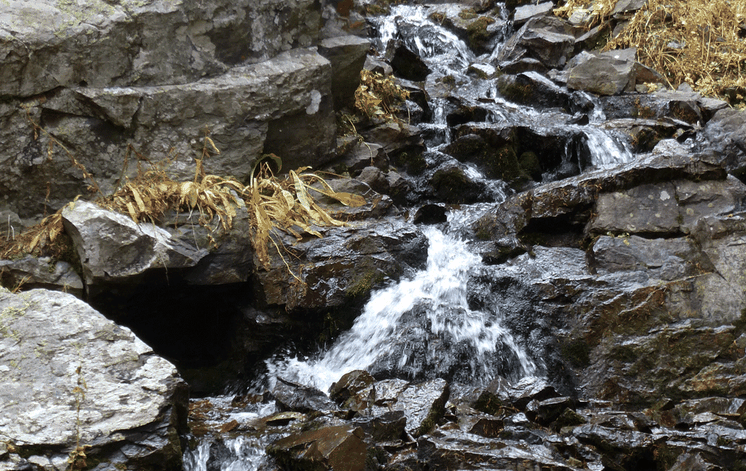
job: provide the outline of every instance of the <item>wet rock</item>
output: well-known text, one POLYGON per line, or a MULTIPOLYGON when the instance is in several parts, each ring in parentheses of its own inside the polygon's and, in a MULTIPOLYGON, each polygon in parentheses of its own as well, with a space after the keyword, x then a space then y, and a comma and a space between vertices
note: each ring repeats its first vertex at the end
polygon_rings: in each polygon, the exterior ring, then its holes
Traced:
POLYGON ((366 436, 375 443, 384 442, 395 442, 403 439, 405 435, 406 417, 403 411, 392 411, 371 417, 358 417, 353 420, 354 424, 362 428, 366 436))
POLYGON ((317 412, 326 412, 338 410, 338 406, 328 396, 318 389, 289 381, 277 377, 275 385, 270 392, 280 408, 286 411, 292 411, 304 413, 317 412))
POLYGON ((351 176, 357 177, 359 173, 366 167, 373 166, 383 171, 387 169, 389 165, 388 157, 380 144, 361 142, 359 138, 352 136, 338 139, 338 152, 341 156, 331 166, 334 171, 339 174, 343 174, 348 171, 351 176))
POLYGON ((704 141, 707 148, 712 149, 721 159, 729 172, 742 179, 746 173, 746 131, 746 113, 730 109, 724 109, 716 112, 705 128, 703 134, 704 141))
POLYGON ((607 119, 631 118, 644 119, 651 119, 672 118, 695 126, 698 122, 702 124, 709 121, 717 111, 727 108, 727 102, 703 97, 699 93, 680 91, 672 91, 663 89, 653 93, 637 94, 627 94, 615 96, 600 97, 607 119))
POLYGON ((51 469, 68 468, 67 455, 74 453, 78 443, 86 449, 84 461, 118 469, 139 470, 173 469, 181 467, 181 449, 178 434, 186 432, 187 388, 172 364, 157 356, 128 329, 118 326, 72 295, 44 290, 34 290, 16 295, 0 290, 0 350, 2 354, 0 395, 4 405, 0 413, 0 427, 4 441, 10 446, 0 456, 0 466, 4 469, 38 469, 41 465, 51 469))
POLYGON ((420 461, 425 462, 434 468, 441 469, 462 469, 466 466, 470 469, 483 470, 506 469, 545 469, 555 471, 567 471, 574 469, 565 463, 565 459, 557 452, 548 446, 532 444, 519 444, 502 440, 483 438, 470 434, 459 432, 444 432, 420 438, 418 442, 418 457, 420 461))
POLYGON ((198 223, 198 216, 182 215, 181 219, 174 215, 174 224, 164 224, 165 228, 149 223, 136 223, 129 217, 84 201, 79 201, 63 210, 63 223, 72 240, 81 262, 87 289, 92 294, 111 283, 125 283, 136 284, 139 278, 148 273, 192 268, 185 278, 191 284, 223 284, 245 281, 250 273, 252 264, 248 225, 248 214, 238 206, 238 213, 231 230, 224 231, 217 220, 212 221, 209 228, 198 223))
POLYGON ((465 413, 459 410, 459 428, 466 432, 488 438, 498 438, 504 429, 504 424, 503 420, 490 415, 476 413, 465 413))
POLYGON ((355 370, 342 376, 339 381, 335 382, 330 388, 329 393, 329 397, 338 403, 342 403, 359 392, 372 384, 376 381, 370 374, 363 370, 355 370))
POLYGON ((567 83, 568 88, 578 90, 584 90, 600 95, 616 95, 634 90, 637 83, 664 83, 663 77, 656 75, 635 61, 635 48, 625 50, 617 50, 594 54, 584 52, 572 59, 573 65, 568 74, 567 83))
MULTIPOLYGON (((591 171, 579 176, 543 185, 537 189, 515 195, 501 204, 497 211, 480 219, 474 226, 474 230, 486 237, 497 240, 524 230, 546 232, 544 224, 552 224, 555 232, 558 224, 574 227, 581 232, 590 218, 589 210, 595 202, 599 193, 615 191, 624 188, 632 188, 644 183, 651 183, 672 179, 708 180, 725 178, 724 169, 717 164, 717 158, 711 155, 687 156, 673 154, 652 154, 642 157, 633 163, 625 164, 612 170, 591 171)), ((730 185, 721 182, 716 185, 730 185)))
POLYGON ((526 405, 525 414, 531 420, 543 425, 547 425, 557 420, 565 410, 574 406, 574 401, 568 397, 556 397, 543 400, 533 400, 526 405))
POLYGON ((331 87, 335 111, 344 108, 353 109, 355 100, 354 94, 360 82, 360 74, 371 45, 370 40, 352 35, 346 35, 329 38, 322 40, 319 46, 319 53, 332 63, 332 80, 331 87))
POLYGON ((582 442, 592 445, 603 452, 604 464, 615 469, 626 469, 630 466, 654 462, 653 448, 654 442, 652 435, 634 431, 617 430, 595 425, 583 425, 574 429, 573 435, 582 442))
POLYGON ((713 267, 709 261, 698 249, 694 241, 690 238, 662 238, 652 239, 636 236, 622 237, 604 236, 599 237, 593 245, 589 254, 589 264, 598 274, 605 274, 623 271, 631 271, 640 270, 647 271, 651 277, 669 281, 711 271, 713 267))
POLYGON ((490 8, 476 7, 461 3, 447 3, 443 5, 433 5, 430 9, 429 17, 435 22, 450 30, 466 43, 477 55, 491 52, 497 43, 503 41, 505 33, 508 27, 508 23, 501 13, 495 14, 496 9, 488 14, 483 14, 490 8))
POLYGON ((497 56, 499 66, 506 62, 512 62, 528 57, 538 60, 548 68, 559 68, 565 65, 572 51, 575 41, 575 32, 572 26, 557 17, 551 16, 530 18, 505 44, 497 56))
POLYGON ((433 175, 430 181, 430 185, 434 190, 439 200, 448 203, 472 203, 478 201, 485 193, 486 188, 484 184, 471 178, 459 165, 447 165, 437 170, 433 175))
MULTIPOLYGON (((473 162, 486 176, 510 182, 514 182, 522 177, 512 140, 511 129, 506 129, 502 132, 489 133, 486 140, 481 134, 462 134, 465 129, 461 128, 457 139, 442 150, 462 162, 473 162)), ((449 186, 454 187, 454 183, 449 186)))
MULTIPOLYGON (((379 225, 368 221, 358 223, 353 221, 346 227, 321 229, 325 237, 299 241, 286 237, 286 249, 295 256, 282 258, 275 251, 270 253, 270 270, 257 270, 254 276, 264 304, 285 306, 288 310, 326 308, 346 305, 366 298, 372 289, 386 279, 395 279, 413 268, 422 266, 426 260, 427 243, 423 234, 412 225, 385 218, 379 225), (302 284, 288 271, 288 263, 295 274, 300 274, 302 284), (306 267, 301 271, 300 265, 306 267)), ((377 200, 369 201, 369 205, 374 207, 382 201, 380 194, 377 200)))
POLYGON ((3 286, 13 287, 18 286, 26 289, 41 288, 67 292, 82 298, 84 287, 81 278, 70 263, 63 261, 56 261, 48 257, 35 257, 30 255, 17 260, 0 260, 0 280, 3 286))
POLYGON ((406 152, 413 154, 424 152, 424 144, 421 136, 421 132, 418 127, 404 123, 388 122, 375 127, 360 131, 366 142, 373 143, 383 146, 384 151, 388 155, 390 159, 394 160, 401 154, 406 152))
POLYGON ((4 160, 0 183, 12 199, 9 207, 25 219, 44 213, 45 207, 60 208, 80 194, 90 194, 88 187, 90 183, 70 161, 70 155, 56 145, 52 158, 48 158, 46 149, 51 137, 64 144, 78 163, 84 166, 105 194, 113 192, 122 173, 130 176, 135 173, 137 155, 154 162, 170 162, 165 171, 174 179, 191 181, 195 175, 196 162, 206 145, 213 152, 205 137, 207 132, 221 153, 203 161, 206 173, 248 180, 255 162, 263 153, 274 153, 283 159, 283 167, 292 169, 311 164, 318 167, 331 160, 336 130, 330 87, 332 79, 330 63, 313 50, 292 50, 259 64, 236 66, 215 77, 206 78, 186 84, 111 88, 77 87, 56 89, 47 93, 42 100, 27 103, 21 99, 0 105, 0 121, 4 129, 18 137, 0 142, 0 153, 20 157, 4 160), (43 133, 38 141, 33 138, 34 132, 21 103, 32 107, 29 116, 50 134, 43 133), (36 195, 46 195, 49 175, 53 175, 48 202, 36 195))
POLYGON ((567 91, 559 87, 538 72, 522 72, 515 76, 507 75, 503 75, 498 78, 497 83, 498 89, 503 97, 514 102, 539 107, 556 107, 571 110, 573 103, 571 96, 567 91))
POLYGON ((290 48, 314 46, 321 24, 319 3, 308 0, 294 0, 280 10, 276 1, 258 3, 246 0, 241 2, 216 2, 209 4, 192 4, 146 5, 98 3, 94 5, 62 7, 52 3, 29 4, 22 2, 5 3, 1 11, 6 32, 17 40, 3 43, 2 56, 9 57, 0 76, 0 96, 32 96, 55 88, 86 84, 93 87, 188 83, 202 77, 222 72, 227 66, 249 60, 255 62, 268 59, 290 48), (265 34, 266 25, 278 25, 272 35, 265 34))
POLYGON ((447 209, 443 205, 427 204, 419 208, 415 214, 413 221, 414 223, 431 224, 435 224, 445 222, 447 221, 447 209))
POLYGON ((733 177, 723 181, 692 182, 687 180, 639 186, 625 191, 599 194, 596 206, 597 216, 591 221, 590 230, 599 233, 607 233, 674 234, 689 233, 700 218, 706 215, 728 214, 739 211, 746 201, 746 187, 733 177))
POLYGON ((551 2, 545 2, 532 5, 525 5, 516 8, 513 15, 513 24, 517 27, 522 26, 525 22, 534 17, 548 15, 553 9, 555 5, 551 2))
POLYGON ((184 247, 179 244, 174 244, 169 232, 152 224, 137 224, 129 217, 100 207, 92 203, 78 201, 71 207, 67 207, 63 213, 63 221, 66 231, 72 239, 80 258, 86 283, 88 285, 109 281, 122 281, 142 274, 148 270, 163 267, 174 269, 195 266, 208 252, 206 247, 201 250, 195 247, 184 247))
POLYGON ((422 383, 410 385, 397 395, 396 401, 392 406, 392 410, 403 411, 407 420, 406 425, 406 431, 415 438, 426 433, 435 427, 444 413, 445 404, 448 399, 450 392, 449 384, 443 379, 436 379, 422 383))
POLYGON ((281 439, 268 447, 267 451, 286 469, 318 469, 340 471, 362 471, 366 469, 367 446, 363 440, 363 430, 358 427, 345 425, 339 426, 326 427, 316 430, 297 433, 281 439))
POLYGON ((408 49, 402 41, 392 40, 387 46, 386 57, 396 75, 407 80, 416 81, 424 81, 431 71, 418 55, 408 49))
POLYGON ((669 138, 677 137, 679 140, 687 132, 691 132, 693 128, 686 123, 676 120, 658 120, 634 118, 620 119, 608 120, 604 125, 606 129, 620 131, 628 136, 627 142, 633 153, 641 153, 653 151, 660 141, 667 140, 678 142, 669 138))

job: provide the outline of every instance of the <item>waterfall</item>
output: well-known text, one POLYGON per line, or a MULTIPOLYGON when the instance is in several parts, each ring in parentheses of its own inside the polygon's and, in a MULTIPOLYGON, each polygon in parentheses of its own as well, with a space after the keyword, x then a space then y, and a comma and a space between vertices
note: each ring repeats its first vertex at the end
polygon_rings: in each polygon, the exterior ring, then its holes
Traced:
MULTIPOLYGON (((459 237, 487 204, 490 210, 506 198, 507 185, 500 181, 489 181, 474 165, 461 163, 465 174, 472 180, 485 184, 493 201, 450 211, 447 224, 422 228, 429 242, 427 266, 413 275, 375 291, 350 330, 341 334, 329 348, 308 357, 295 357, 283 351, 265 361, 267 372, 263 380, 271 384, 277 377, 328 391, 329 386, 351 370, 367 370, 378 379, 394 377, 416 381, 438 378, 475 386, 484 385, 499 376, 517 383, 545 377, 547 368, 531 346, 526 331, 513 333, 507 326, 513 297, 483 284, 480 294, 475 294, 474 285, 479 277, 490 278, 508 267, 485 267, 471 244, 459 237)), ((432 122, 419 124, 429 148, 428 153, 435 154, 452 140, 447 118, 453 107, 451 96, 470 106, 478 106, 486 110, 485 125, 533 126, 567 137, 560 167, 550 178, 576 174, 578 169, 609 167, 631 161, 632 155, 624 144, 599 126, 605 118, 599 102, 586 94, 595 106, 588 125, 566 124, 571 117, 563 110, 546 111, 510 102, 499 96, 495 80, 469 76, 466 70, 471 66, 487 66, 495 54, 476 57, 463 40, 429 19, 425 6, 392 6, 390 16, 369 19, 378 30, 378 50, 383 51, 391 39, 398 39, 424 60, 433 72, 430 77, 451 75, 469 85, 457 87, 447 96, 431 97, 432 122)), ((255 437, 201 439, 200 444, 185 454, 185 469, 192 471, 222 470, 251 471, 264 468, 264 444, 255 437)), ((228 416, 242 424, 267 411, 252 410, 228 416)), ((536 73, 536 78, 549 88, 560 89, 554 83, 536 73)))
POLYGON ((455 377, 462 381, 485 384, 499 374, 521 377, 536 374, 537 367, 501 323, 499 312, 486 312, 471 309, 467 300, 468 278, 481 266, 481 258, 470 252, 466 243, 434 228, 425 228, 429 244, 427 267, 412 277, 374 293, 350 331, 341 335, 330 349, 315 359, 271 359, 266 363, 270 374, 313 386, 323 391, 347 372, 358 369, 368 370, 372 373, 420 379, 439 377, 455 377), (501 366, 506 363, 506 357, 516 361, 517 368, 507 369, 501 366))

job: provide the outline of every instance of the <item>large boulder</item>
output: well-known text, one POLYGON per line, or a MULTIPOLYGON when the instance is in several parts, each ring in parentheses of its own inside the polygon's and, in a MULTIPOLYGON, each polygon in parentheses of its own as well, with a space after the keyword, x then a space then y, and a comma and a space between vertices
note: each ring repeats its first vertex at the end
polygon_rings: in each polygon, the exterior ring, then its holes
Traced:
POLYGON ((505 44, 501 49, 496 58, 498 63, 501 67, 510 63, 529 58, 537 60, 549 68, 560 68, 568 61, 575 45, 575 29, 569 24, 554 16, 542 16, 529 19, 505 44))
POLYGON ((593 54, 584 52, 572 59, 567 79, 567 86, 571 89, 588 91, 600 95, 615 95, 635 90, 636 84, 651 83, 665 83, 665 79, 657 73, 635 61, 636 49, 631 48, 623 50, 616 50, 593 54))
POLYGON ((182 452, 178 434, 186 432, 187 388, 171 363, 157 356, 128 329, 118 326, 72 295, 44 290, 33 290, 19 295, 0 289, 0 403, 0 440, 4 445, 0 457, 0 469, 69 469, 68 458, 75 469, 98 466, 102 469, 152 470, 181 469, 182 452))
POLYGON ((217 285, 247 281, 253 266, 248 214, 241 205, 230 229, 222 229, 217 217, 208 225, 199 224, 199 214, 173 215, 174 222, 160 227, 152 223, 136 223, 130 217, 84 201, 79 201, 65 207, 63 211, 63 223, 79 256, 84 278, 90 295, 112 284, 138 284, 144 275, 153 272, 164 273, 165 280, 169 270, 178 273, 180 269, 184 278, 189 284, 204 285, 217 285))

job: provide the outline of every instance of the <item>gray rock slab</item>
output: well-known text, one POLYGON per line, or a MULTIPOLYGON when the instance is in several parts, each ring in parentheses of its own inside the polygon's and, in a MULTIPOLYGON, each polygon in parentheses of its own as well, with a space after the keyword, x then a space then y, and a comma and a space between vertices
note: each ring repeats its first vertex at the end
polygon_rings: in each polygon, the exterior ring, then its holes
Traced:
MULTIPOLYGON (((87 454, 120 469, 164 469, 181 465, 181 452, 177 433, 185 432, 187 399, 186 386, 171 363, 157 356, 128 329, 118 326, 72 295, 44 290, 34 290, 15 295, 0 288, 0 437, 0 441, 11 445, 29 462, 47 462, 50 469, 67 469, 67 454, 75 449, 77 442, 88 447, 87 454)), ((5 454, 0 459, 0 469, 11 469, 8 462, 19 458, 5 454)))
POLYGON ((256 62, 268 59, 291 48, 312 46, 316 44, 321 26, 321 8, 319 2, 312 0, 252 0, 199 2, 187 0, 168 2, 141 2, 133 0, 110 2, 99 0, 79 4, 56 0, 34 1, 11 0, 0 3, 0 57, 4 63, 0 75, 0 95, 29 96, 56 88, 84 84, 95 87, 187 83, 206 76, 219 74, 229 66, 248 61, 256 62))
POLYGON ((44 288, 68 292, 78 296, 82 295, 84 286, 81 278, 68 262, 52 260, 51 257, 36 257, 29 255, 16 260, 0 260, 0 278, 5 286, 21 286, 25 289, 34 288, 44 288))
POLYGON ((135 277, 153 269, 170 269, 191 267, 196 265, 198 261, 209 253, 207 247, 201 249, 182 245, 172 238, 169 232, 151 223, 136 223, 128 216, 105 209, 86 201, 78 201, 63 210, 63 222, 66 231, 72 239, 81 261, 85 280, 87 285, 109 281, 123 281, 131 277, 135 277))
POLYGON ((332 68, 332 92, 334 99, 334 106, 337 110, 347 107, 352 109, 355 101, 354 94, 360 82, 360 73, 365 63, 371 43, 368 39, 350 35, 324 39, 319 46, 319 53, 330 61, 332 68))
POLYGON ((549 13, 553 10, 554 6, 553 2, 544 2, 544 3, 525 5, 515 8, 513 20, 515 26, 520 26, 531 18, 537 16, 543 16, 549 13))
POLYGON ((574 27, 555 16, 542 16, 529 19, 505 44, 496 57, 499 64, 516 61, 525 57, 529 57, 539 60, 547 67, 555 68, 564 66, 571 53, 576 39, 574 27))

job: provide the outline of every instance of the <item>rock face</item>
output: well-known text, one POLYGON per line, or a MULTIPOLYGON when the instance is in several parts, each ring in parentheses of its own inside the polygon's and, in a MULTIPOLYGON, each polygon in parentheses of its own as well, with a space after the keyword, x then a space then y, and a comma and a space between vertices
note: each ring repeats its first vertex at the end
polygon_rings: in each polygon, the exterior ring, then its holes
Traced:
POLYGON ((45 194, 47 182, 51 182, 49 206, 58 208, 85 191, 85 185, 92 183, 70 162, 72 157, 87 169, 105 194, 112 192, 122 175, 132 175, 138 159, 166 163, 166 172, 178 180, 191 180, 194 176, 196 159, 201 157, 204 145, 214 155, 214 148, 204 140, 207 132, 221 153, 204 161, 205 172, 247 180, 255 161, 263 153, 274 153, 283 157, 286 168, 292 169, 304 164, 320 165, 327 161, 334 141, 335 129, 331 92, 331 67, 328 61, 312 50, 302 49, 288 52, 258 64, 233 67, 218 76, 184 84, 101 88, 73 86, 46 92, 43 99, 32 103, 22 100, 1 104, 0 117, 7 129, 18 133, 16 139, 3 141, 0 153, 5 156, 3 177, 0 186, 15 200, 13 209, 23 217, 32 217, 41 210, 39 195, 45 194), (36 140, 29 119, 42 126, 46 131, 36 140), (52 145, 53 153, 49 159, 46 154, 47 145, 52 145), (28 113, 20 106, 29 105, 28 113))
POLYGON ((63 206, 66 202, 98 185, 104 193, 111 193, 123 175, 132 175, 136 162, 161 163, 177 179, 191 179, 204 148, 216 153, 204 137, 208 134, 221 153, 203 161, 206 172, 248 180, 255 160, 266 152, 282 156, 286 170, 308 165, 318 168, 332 157, 336 128, 333 104, 350 105, 367 49, 366 41, 352 37, 326 39, 322 49, 335 65, 316 52, 322 20, 322 2, 312 0, 220 2, 177 1, 167 5, 99 1, 79 7, 51 0, 33 3, 12 1, 0 5, 0 56, 4 65, 0 78, 0 121, 3 131, 0 141, 0 192, 12 198, 1 204, 23 218, 35 218, 63 206))
POLYGON ((207 75, 216 75, 231 66, 248 61, 255 62, 269 59, 292 48, 313 46, 318 38, 321 21, 319 3, 312 0, 297 0, 281 2, 271 0, 231 2, 227 1, 206 3, 191 0, 164 3, 146 4, 129 0, 116 2, 95 1, 81 8, 57 1, 50 0, 41 2, 10 1, 5 3, 0 12, 2 20, 2 54, 4 65, 0 81, 0 95, 28 97, 60 87, 83 85, 95 87, 189 83, 207 75))
POLYGON ((33 290, 16 295, 0 290, 0 358, 2 407, 0 411, 0 440, 4 445, 0 458, 2 469, 68 469, 68 455, 86 462, 89 467, 96 465, 120 469, 142 470, 181 469, 181 447, 178 434, 186 431, 187 388, 172 364, 161 358, 127 329, 118 326, 72 295, 42 290, 33 290))

